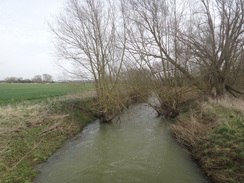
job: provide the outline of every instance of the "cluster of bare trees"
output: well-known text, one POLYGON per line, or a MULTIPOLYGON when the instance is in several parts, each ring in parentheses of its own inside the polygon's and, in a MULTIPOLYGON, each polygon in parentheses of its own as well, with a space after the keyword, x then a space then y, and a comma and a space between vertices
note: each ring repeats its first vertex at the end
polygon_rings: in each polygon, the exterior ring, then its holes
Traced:
POLYGON ((180 106, 186 102, 186 93, 195 88, 206 94, 218 97, 223 96, 226 90, 234 95, 242 93, 234 87, 243 85, 243 80, 239 79, 243 76, 244 64, 244 0, 195 0, 191 1, 165 0, 118 0, 114 1, 90 0, 69 0, 64 12, 57 19, 57 23, 50 26, 56 38, 56 48, 60 61, 70 61, 74 67, 73 73, 82 77, 88 76, 94 79, 102 116, 109 119, 118 106, 124 106, 127 99, 124 94, 133 93, 147 101, 161 114, 172 117, 178 115, 180 106), (149 102, 148 95, 153 95, 157 102, 149 102))
POLYGON ((8 77, 4 79, 4 82, 11 83, 52 83, 53 81, 53 77, 51 75, 47 74, 42 74, 44 75, 36 75, 31 79, 24 79, 21 77, 17 78, 19 77, 8 77))
POLYGON ((49 74, 44 74, 42 75, 35 75, 32 80, 32 82, 37 83, 52 83, 53 81, 53 77, 49 74))

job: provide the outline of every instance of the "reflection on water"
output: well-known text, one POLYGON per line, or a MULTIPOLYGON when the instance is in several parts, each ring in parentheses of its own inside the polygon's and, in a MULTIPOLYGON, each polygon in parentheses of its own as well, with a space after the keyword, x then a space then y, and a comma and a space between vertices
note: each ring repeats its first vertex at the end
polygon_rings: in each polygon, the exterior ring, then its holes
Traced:
POLYGON ((208 181, 200 174, 198 169, 181 146, 178 145, 170 136, 167 122, 157 116, 153 109, 146 105, 141 104, 132 106, 132 107, 111 124, 102 124, 95 122, 89 125, 75 138, 69 141, 43 165, 39 168, 41 172, 34 182, 37 183, 133 183, 137 182, 144 183, 207 183, 208 181))

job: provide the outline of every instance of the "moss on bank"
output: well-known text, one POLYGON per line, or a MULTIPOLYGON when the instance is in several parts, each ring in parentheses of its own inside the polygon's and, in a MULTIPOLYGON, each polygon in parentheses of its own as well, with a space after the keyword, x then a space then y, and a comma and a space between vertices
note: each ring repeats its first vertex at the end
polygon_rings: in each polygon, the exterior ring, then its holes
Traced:
POLYGON ((213 182, 222 183, 239 183, 244 182, 244 135, 244 101, 240 99, 227 98, 219 100, 210 100, 207 102, 200 102, 197 107, 179 116, 176 121, 171 127, 173 135, 175 136, 177 140, 188 148, 192 155, 199 163, 202 169, 213 182))
POLYGON ((92 110, 91 112, 92 99, 79 99, 69 99, 56 101, 54 100, 40 104, 30 103, 25 103, 14 106, 2 106, 0 111, 0 176, 0 183, 6 183, 31 182, 38 172, 32 169, 38 164, 46 161, 63 143, 67 139, 77 134, 88 123, 95 119, 92 110))

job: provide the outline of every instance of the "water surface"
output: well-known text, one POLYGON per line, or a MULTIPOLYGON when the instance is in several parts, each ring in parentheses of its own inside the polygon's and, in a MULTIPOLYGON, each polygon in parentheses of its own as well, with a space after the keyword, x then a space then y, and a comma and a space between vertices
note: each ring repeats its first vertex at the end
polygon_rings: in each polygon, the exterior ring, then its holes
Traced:
POLYGON ((139 104, 131 107, 126 111, 117 119, 111 124, 101 124, 97 121, 89 125, 76 137, 65 143, 62 148, 49 159, 48 162, 40 167, 41 172, 34 182, 37 183, 137 183, 204 183, 208 182, 199 171, 198 167, 189 157, 185 150, 170 137, 168 123, 163 118, 158 118, 156 112, 151 108, 144 104, 139 104))

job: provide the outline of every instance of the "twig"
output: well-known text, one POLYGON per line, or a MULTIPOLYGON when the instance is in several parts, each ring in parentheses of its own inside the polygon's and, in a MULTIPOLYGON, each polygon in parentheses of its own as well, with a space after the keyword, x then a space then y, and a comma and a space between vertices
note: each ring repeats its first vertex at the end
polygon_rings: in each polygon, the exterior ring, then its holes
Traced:
POLYGON ((21 158, 10 170, 12 170, 24 159, 28 156, 28 154, 38 147, 41 143, 42 142, 42 138, 39 143, 35 146, 21 158))

